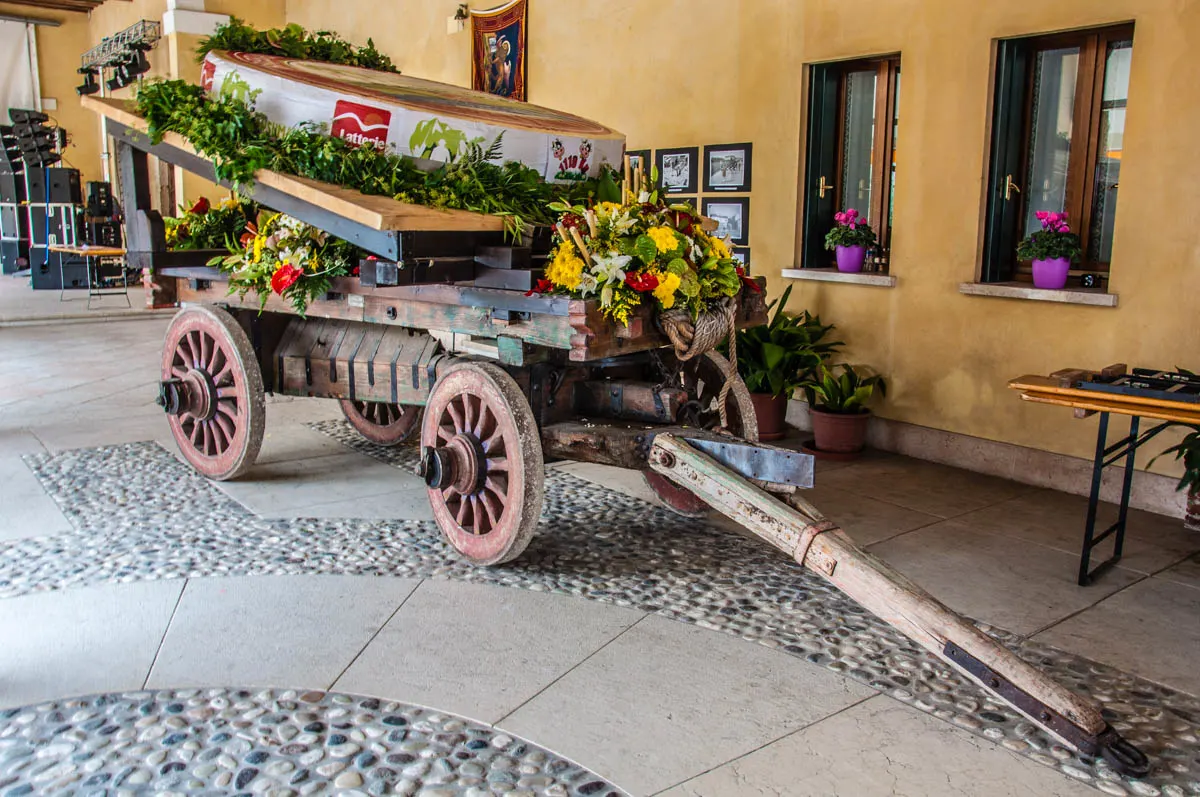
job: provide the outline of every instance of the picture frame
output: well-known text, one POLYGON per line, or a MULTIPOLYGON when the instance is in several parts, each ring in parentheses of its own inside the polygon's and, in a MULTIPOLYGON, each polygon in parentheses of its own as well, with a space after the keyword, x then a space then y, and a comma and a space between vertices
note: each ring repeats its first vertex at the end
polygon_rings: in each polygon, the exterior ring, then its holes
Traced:
POLYGON ((702 215, 717 220, 719 225, 713 236, 723 238, 728 236, 733 246, 744 247, 749 246, 750 201, 748 197, 704 197, 702 215))
POLYGON ((746 275, 751 274, 751 249, 747 246, 735 246, 731 248, 731 253, 735 259, 739 262, 745 271, 746 275))
POLYGON ((640 150, 627 150, 625 155, 629 158, 631 170, 636 168, 640 162, 643 168, 648 177, 650 171, 652 150, 648 149, 642 149, 640 150))
POLYGON ((752 142, 734 144, 710 145, 704 146, 704 185, 703 189, 705 193, 749 193, 751 189, 752 165, 752 142))
POLYGON ((668 194, 696 194, 698 190, 698 175, 699 147, 685 147, 683 148, 657 149, 655 152, 656 164, 663 193, 668 194))
POLYGON ((469 10, 472 41, 472 89, 524 102, 527 96, 526 34, 527 0, 512 0, 500 7, 478 11, 473 9, 469 10))

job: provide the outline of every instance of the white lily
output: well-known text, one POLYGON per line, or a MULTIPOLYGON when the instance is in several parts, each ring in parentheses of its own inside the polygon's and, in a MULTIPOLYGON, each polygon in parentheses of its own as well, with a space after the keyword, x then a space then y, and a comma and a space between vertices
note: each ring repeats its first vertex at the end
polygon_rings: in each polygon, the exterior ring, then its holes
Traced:
POLYGON ((592 259, 596 266, 591 270, 602 284, 608 285, 625 279, 624 267, 632 260, 632 256, 609 254, 605 255, 593 254, 592 259))
POLYGON ((598 283, 595 277, 591 274, 586 273, 581 275, 578 289, 580 292, 581 296, 585 298, 596 291, 598 287, 598 283))

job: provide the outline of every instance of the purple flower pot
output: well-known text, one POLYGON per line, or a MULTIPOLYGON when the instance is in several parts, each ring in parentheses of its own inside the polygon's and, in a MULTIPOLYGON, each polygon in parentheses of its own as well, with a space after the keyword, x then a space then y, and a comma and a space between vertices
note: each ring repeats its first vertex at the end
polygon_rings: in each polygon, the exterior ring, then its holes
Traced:
POLYGON ((1040 260, 1036 259, 1032 261, 1033 281, 1036 288, 1057 290, 1065 287, 1068 277, 1070 262, 1070 258, 1056 258, 1049 260, 1040 260))
POLYGON ((862 271, 866 250, 866 245, 846 246, 837 245, 835 249, 837 265, 839 272, 850 273, 856 273, 862 271))

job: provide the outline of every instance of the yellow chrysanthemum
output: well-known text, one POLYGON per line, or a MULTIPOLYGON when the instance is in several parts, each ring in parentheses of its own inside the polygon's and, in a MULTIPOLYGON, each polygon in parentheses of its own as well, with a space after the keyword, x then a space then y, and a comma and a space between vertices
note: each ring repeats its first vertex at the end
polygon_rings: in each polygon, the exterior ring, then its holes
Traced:
POLYGON ((728 259, 732 257, 730 250, 724 241, 720 238, 712 237, 710 240, 710 244, 713 251, 719 259, 728 259))
POLYGON ((660 302, 663 309, 671 309, 675 301, 675 294, 681 283, 681 278, 677 275, 673 273, 666 273, 661 275, 658 287, 653 292, 656 299, 660 302))
POLYGON ((678 248, 679 243, 675 231, 667 227, 661 226, 652 228, 647 231, 647 235, 653 240, 659 252, 662 253, 670 252, 678 248))
POLYGON ((545 274, 546 278, 556 285, 563 287, 569 290, 575 290, 579 285, 584 266, 584 262, 576 255, 574 246, 567 242, 563 242, 557 249, 553 259, 547 268, 545 274))
POLYGON ((219 207, 222 209, 231 209, 237 206, 237 202, 233 199, 228 197, 219 202, 219 207))
POLYGON ((262 254, 265 243, 265 237, 261 235, 256 235, 254 241, 253 258, 253 262, 257 263, 261 261, 262 254))
POLYGON ((599 202, 596 207, 597 212, 609 215, 615 215, 619 213, 623 207, 621 204, 613 202, 599 202))

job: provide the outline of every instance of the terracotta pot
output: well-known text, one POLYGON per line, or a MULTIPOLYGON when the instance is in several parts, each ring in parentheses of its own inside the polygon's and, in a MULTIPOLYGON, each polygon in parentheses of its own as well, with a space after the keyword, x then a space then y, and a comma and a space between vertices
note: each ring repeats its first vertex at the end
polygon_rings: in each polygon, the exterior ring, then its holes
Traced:
POLYGON ((1192 488, 1188 494, 1187 505, 1187 511, 1184 524, 1187 529, 1194 531, 1200 532, 1200 488, 1192 488))
POLYGON ((765 441, 779 440, 786 435, 786 425, 785 421, 788 399, 786 395, 777 396, 763 393, 751 393, 750 395, 757 418, 760 440, 765 441))
POLYGON ((867 426, 872 413, 868 412, 850 414, 829 412, 815 408, 810 408, 814 438, 814 445, 817 450, 845 454, 861 452, 865 446, 867 426))

